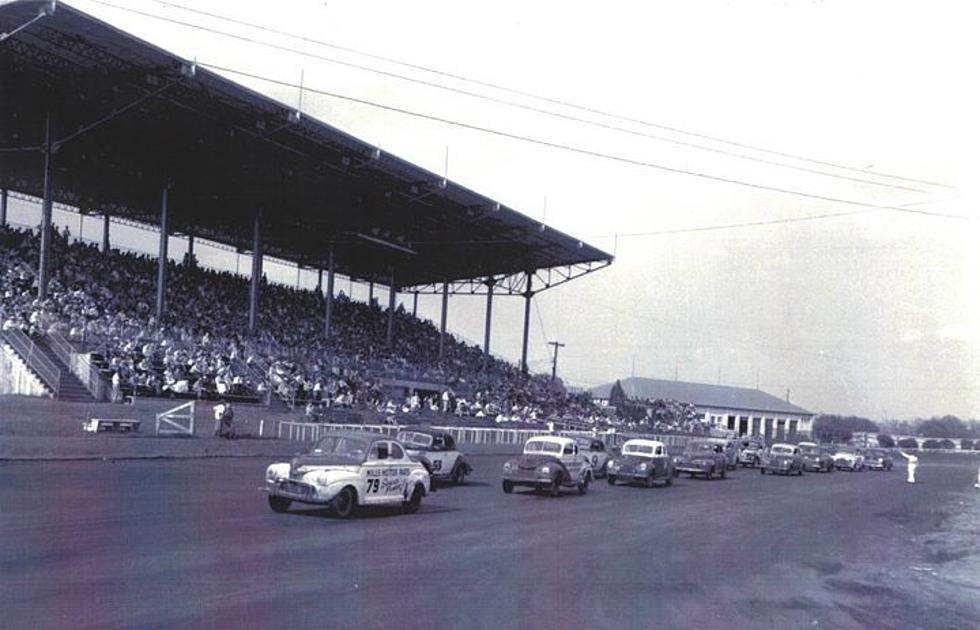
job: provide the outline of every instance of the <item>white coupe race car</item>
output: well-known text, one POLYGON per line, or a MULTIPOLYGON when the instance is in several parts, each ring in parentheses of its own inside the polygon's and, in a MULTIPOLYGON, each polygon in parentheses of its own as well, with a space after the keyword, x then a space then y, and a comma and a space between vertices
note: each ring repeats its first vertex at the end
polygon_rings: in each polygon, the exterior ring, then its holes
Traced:
POLYGON ((272 464, 266 469, 265 484, 270 508, 276 512, 286 512, 293 501, 328 506, 341 518, 348 518, 359 505, 387 505, 402 506, 407 513, 414 513, 419 509, 422 499, 430 490, 430 476, 422 464, 410 458, 401 444, 390 436, 367 432, 341 432, 337 431, 322 437, 308 454, 297 457, 290 462, 272 464))
POLYGON ((465 477, 474 471, 464 455, 457 450, 455 440, 449 432, 431 427, 417 426, 400 430, 397 435, 397 440, 406 447, 409 456, 423 464, 430 475, 433 482, 451 482, 456 485, 464 485, 465 477))

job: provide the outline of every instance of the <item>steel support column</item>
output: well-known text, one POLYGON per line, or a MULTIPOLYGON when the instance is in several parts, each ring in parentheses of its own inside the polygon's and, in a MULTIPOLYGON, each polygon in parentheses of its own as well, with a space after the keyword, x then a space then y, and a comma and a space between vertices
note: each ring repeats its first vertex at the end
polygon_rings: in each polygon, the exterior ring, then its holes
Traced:
POLYGON ((103 226, 102 249, 102 254, 108 253, 110 246, 110 216, 107 214, 103 214, 103 226))
POLYGON ((156 299, 156 316, 158 321, 162 321, 166 308, 166 295, 167 275, 169 232, 168 202, 169 192, 169 185, 165 185, 162 190, 161 197, 160 242, 159 240, 158 261, 157 294, 156 299))
POLYGON ((52 164, 51 127, 50 114, 46 114, 45 123, 45 138, 42 213, 40 231, 40 248, 38 278, 38 296, 41 300, 46 299, 49 279, 48 272, 50 255, 52 226, 51 171, 52 164))
POLYGON ((485 319, 484 350, 484 357, 483 364, 485 369, 489 361, 490 355, 491 326, 492 320, 492 313, 493 291, 495 279, 491 276, 486 280, 487 290, 486 310, 485 319))
POLYGON ((395 282, 395 274, 393 269, 390 276, 389 290, 387 328, 386 334, 388 347, 393 346, 394 322, 395 304, 397 292, 395 282))
POLYGON ((413 295, 413 301, 412 316, 417 318, 418 300, 419 292, 415 291, 413 295))
POLYGON ((532 287, 533 274, 528 271, 526 275, 527 283, 526 289, 523 295, 525 300, 523 334, 521 364, 521 369, 524 374, 528 374, 528 365, 527 360, 529 335, 530 315, 531 303, 534 293, 532 287))
POLYGON ((250 287, 249 318, 249 331, 254 333, 257 325, 258 308, 260 285, 262 274, 263 260, 262 245, 261 222, 261 211, 257 211, 254 218, 253 229, 252 265, 250 287))
POLYGON ((318 271, 318 279, 316 287, 316 291, 318 294, 322 294, 323 288, 323 268, 319 266, 318 271))
POLYGON ((374 282, 369 280, 369 286, 368 305, 373 307, 374 299, 374 282))
POLYGON ((445 350, 445 342, 447 322, 449 291, 449 283, 444 281, 443 285, 440 327, 439 349, 438 356, 440 360, 443 359, 445 350))
POLYGON ((194 254, 195 237, 192 233, 187 235, 188 240, 187 259, 187 264, 192 267, 196 267, 196 260, 194 254))
POLYGON ((6 226, 7 222, 8 192, 7 189, 0 189, 0 226, 6 226))
POLYGON ((328 261, 327 287, 325 299, 325 313, 324 336, 329 339, 331 332, 331 324, 334 294, 335 270, 334 251, 332 245, 329 250, 328 261))

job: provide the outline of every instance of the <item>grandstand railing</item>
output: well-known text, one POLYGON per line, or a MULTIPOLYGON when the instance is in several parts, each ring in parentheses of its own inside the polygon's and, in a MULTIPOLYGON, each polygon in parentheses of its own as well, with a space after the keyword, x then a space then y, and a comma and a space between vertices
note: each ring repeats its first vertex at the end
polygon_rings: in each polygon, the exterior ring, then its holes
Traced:
MULTIPOLYGON (((661 441, 669 448, 679 449, 684 447, 689 439, 696 436, 678 434, 662 435, 634 433, 608 432, 600 431, 595 434, 591 431, 561 431, 551 432, 545 428, 530 429, 504 428, 436 426, 434 428, 446 431, 451 434, 457 443, 475 445, 498 445, 521 447, 531 437, 556 434, 570 436, 601 437, 609 447, 618 447, 631 438, 643 438, 661 441)), ((394 436, 402 429, 410 429, 415 425, 374 425, 313 423, 283 421, 278 424, 277 438, 298 441, 314 441, 333 431, 369 431, 394 436)))
POLYGON ((55 397, 59 396, 61 385, 61 371, 27 334, 17 329, 12 329, 0 333, 4 339, 25 362, 28 367, 32 370, 51 391, 55 397))
POLYGON ((110 386, 104 375, 92 362, 91 353, 81 351, 69 340, 59 333, 50 333, 45 336, 49 346, 72 373, 88 390, 95 400, 100 401, 108 400, 109 396, 110 386))

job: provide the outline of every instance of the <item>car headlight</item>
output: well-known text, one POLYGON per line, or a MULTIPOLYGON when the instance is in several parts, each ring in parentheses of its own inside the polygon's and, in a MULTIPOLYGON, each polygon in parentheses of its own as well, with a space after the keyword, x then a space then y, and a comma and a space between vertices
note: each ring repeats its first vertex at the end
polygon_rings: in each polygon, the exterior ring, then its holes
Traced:
POLYGON ((544 465, 539 468, 539 473, 543 475, 549 475, 551 471, 549 466, 548 465, 544 465))
POLYGON ((271 467, 267 469, 266 474, 265 476, 267 481, 275 481, 277 480, 277 476, 274 470, 271 467))
POLYGON ((648 463, 644 462, 640 464, 638 468, 639 470, 644 471, 648 469, 649 465, 648 463))
POLYGON ((513 467, 513 463, 511 461, 507 461, 504 465, 504 470, 508 472, 512 471, 513 467))

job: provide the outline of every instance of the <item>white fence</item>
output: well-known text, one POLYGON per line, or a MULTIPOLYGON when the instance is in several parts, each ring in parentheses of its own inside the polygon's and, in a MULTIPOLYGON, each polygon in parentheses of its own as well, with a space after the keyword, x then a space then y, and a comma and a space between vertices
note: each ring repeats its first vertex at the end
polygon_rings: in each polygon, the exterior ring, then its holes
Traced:
MULTIPOLYGON (((530 437, 553 434, 546 429, 514 429, 502 428, 437 426, 432 428, 447 431, 459 444, 495 446, 512 446, 519 449, 530 437)), ((375 425, 308 423, 282 421, 278 424, 277 438, 300 441, 315 441, 323 435, 332 431, 371 431, 393 436, 403 428, 411 429, 413 425, 375 425)), ((603 439, 609 447, 618 446, 629 439, 639 437, 661 441, 670 448, 682 448, 691 436, 683 435, 661 435, 599 432, 596 436, 603 439)), ((587 431, 555 431, 559 435, 592 437, 594 433, 587 431)))

